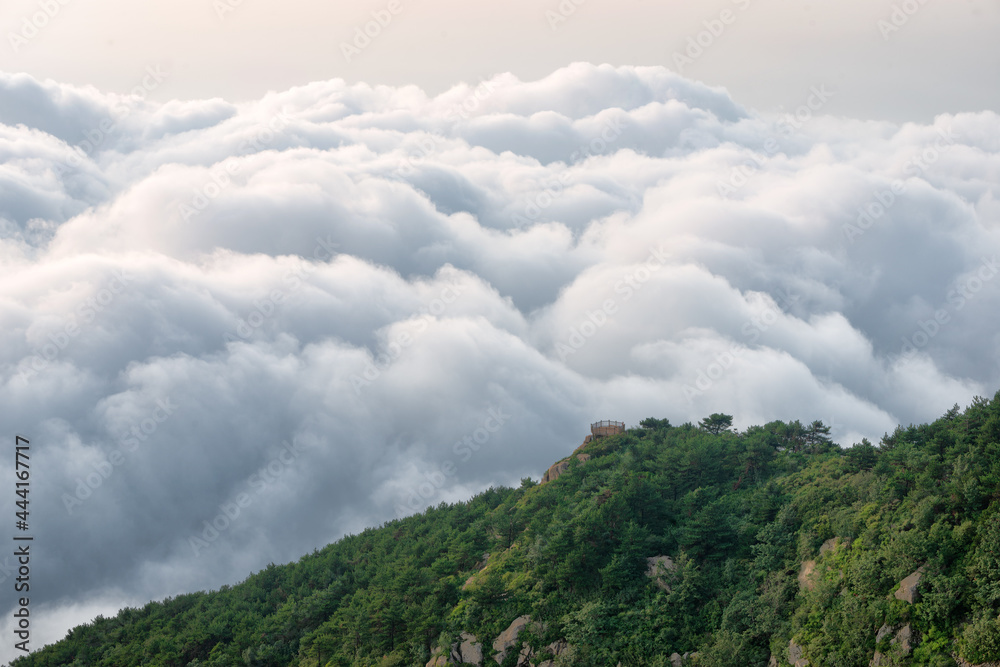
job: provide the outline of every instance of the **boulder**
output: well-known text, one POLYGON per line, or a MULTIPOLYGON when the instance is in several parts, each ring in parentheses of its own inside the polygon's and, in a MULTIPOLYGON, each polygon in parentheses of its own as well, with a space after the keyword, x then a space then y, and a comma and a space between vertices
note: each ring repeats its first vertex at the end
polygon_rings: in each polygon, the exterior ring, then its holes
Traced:
POLYGON ((895 598, 912 604, 916 601, 918 587, 923 575, 924 570, 924 566, 922 566, 906 577, 900 582, 899 587, 894 594, 895 598))
POLYGON ((452 646, 452 661, 457 664, 464 663, 471 663, 477 665, 481 665, 483 660, 483 653, 482 646, 477 640, 475 636, 469 633, 463 632, 461 635, 461 642, 452 646))

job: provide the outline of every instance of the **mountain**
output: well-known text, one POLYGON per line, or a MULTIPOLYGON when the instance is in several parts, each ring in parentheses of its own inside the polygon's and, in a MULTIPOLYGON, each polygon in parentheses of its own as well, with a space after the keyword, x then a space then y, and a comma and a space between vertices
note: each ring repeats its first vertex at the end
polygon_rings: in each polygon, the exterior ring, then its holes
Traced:
POLYGON ((695 425, 650 418, 623 433, 592 438, 547 473, 542 485, 525 478, 519 489, 492 488, 463 503, 439 506, 344 538, 289 565, 270 566, 239 584, 150 603, 73 629, 65 639, 11 663, 15 667, 62 665, 196 667, 244 665, 263 667, 442 665, 457 664, 639 666, 857 666, 985 664, 1000 657, 1000 391, 992 400, 977 398, 963 412, 957 405, 931 424, 898 428, 875 445, 865 440, 846 449, 833 444, 823 423, 773 422, 735 433, 728 415, 715 414, 695 425))

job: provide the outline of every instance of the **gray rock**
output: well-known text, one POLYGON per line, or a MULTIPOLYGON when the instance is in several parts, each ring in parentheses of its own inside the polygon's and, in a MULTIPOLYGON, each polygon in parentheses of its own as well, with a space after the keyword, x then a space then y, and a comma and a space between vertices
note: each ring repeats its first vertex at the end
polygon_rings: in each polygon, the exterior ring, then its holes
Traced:
POLYGON ((521 632, 531 621, 530 615, 522 615, 513 620, 507 629, 502 632, 493 643, 493 649, 497 652, 494 656, 494 660, 498 663, 502 663, 507 654, 508 650, 515 647, 519 644, 518 638, 521 632))
POLYGON ((912 604, 916 600, 919 584, 923 576, 924 566, 922 566, 901 581, 898 589, 894 594, 895 598, 912 604))
POLYGON ((668 593, 672 590, 666 582, 668 576, 677 569, 677 566, 671 558, 667 556, 656 556, 647 558, 647 569, 646 576, 654 580, 659 587, 668 593))
POLYGON ((469 633, 463 632, 461 635, 461 642, 452 646, 452 661, 455 663, 471 663, 477 665, 482 665, 483 657, 482 645, 477 640, 476 636, 469 633))
MULTIPOLYGON (((896 629, 886 625, 881 626, 876 636, 876 644, 880 643, 889 635, 895 633, 890 642, 890 651, 893 656, 901 657, 909 655, 912 649, 912 630, 910 624, 906 624, 896 629)), ((870 667, 885 667, 891 663, 890 655, 884 654, 876 650, 875 654, 870 662, 870 667)))
POLYGON ((804 656, 804 651, 802 647, 797 644, 792 640, 790 640, 788 648, 788 660, 793 667, 809 667, 810 665, 809 661, 804 656))

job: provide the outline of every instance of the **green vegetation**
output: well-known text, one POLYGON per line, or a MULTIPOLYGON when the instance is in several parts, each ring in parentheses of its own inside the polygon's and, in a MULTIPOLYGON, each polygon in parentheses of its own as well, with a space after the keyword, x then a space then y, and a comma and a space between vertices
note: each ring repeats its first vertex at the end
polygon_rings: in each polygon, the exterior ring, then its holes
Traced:
POLYGON ((671 653, 698 652, 691 664, 710 667, 766 665, 772 655, 786 666, 792 640, 812 666, 868 666, 877 648, 883 654, 882 665, 954 665, 953 654, 977 663, 1000 659, 1000 392, 992 401, 978 398, 963 412, 957 406, 932 424, 897 428, 876 446, 866 440, 846 450, 834 445, 823 423, 774 422, 735 433, 728 415, 713 414, 697 426, 650 418, 639 428, 587 444, 588 461, 572 459, 568 471, 544 486, 525 479, 519 489, 490 489, 466 503, 442 506, 343 539, 288 566, 270 566, 236 586, 169 599, 76 628, 62 641, 12 663, 17 667, 58 665, 115 666, 356 666, 425 665, 439 646, 450 646, 463 631, 478 636, 492 665, 490 644, 519 614, 543 622, 520 636, 538 651, 562 638, 572 647, 555 664, 668 666, 671 653), (646 575, 648 556, 670 555, 675 567, 654 580, 646 575), (922 567, 914 602, 905 601, 899 582, 922 567), (893 635, 905 625, 911 634, 908 654, 893 635))

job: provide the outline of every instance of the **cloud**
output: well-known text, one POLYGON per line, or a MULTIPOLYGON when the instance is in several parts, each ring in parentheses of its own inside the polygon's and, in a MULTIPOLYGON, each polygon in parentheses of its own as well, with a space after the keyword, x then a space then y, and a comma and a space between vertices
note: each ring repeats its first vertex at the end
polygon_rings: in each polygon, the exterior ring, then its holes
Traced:
POLYGON ((578 445, 592 419, 695 421, 714 411, 731 412, 740 428, 778 419, 824 420, 844 446, 891 430, 899 423, 928 420, 1000 385, 999 148, 996 113, 939 116, 932 125, 873 123, 817 115, 791 123, 742 108, 725 93, 660 69, 577 64, 530 83, 505 75, 430 97, 418 89, 323 81, 239 104, 211 100, 158 104, 12 75, 0 76, 1 155, 0 416, 5 431, 32 437, 34 533, 47 545, 36 561, 37 601, 52 621, 46 640, 100 610, 238 580, 269 562, 289 561, 344 534, 426 506, 534 475, 578 445))

